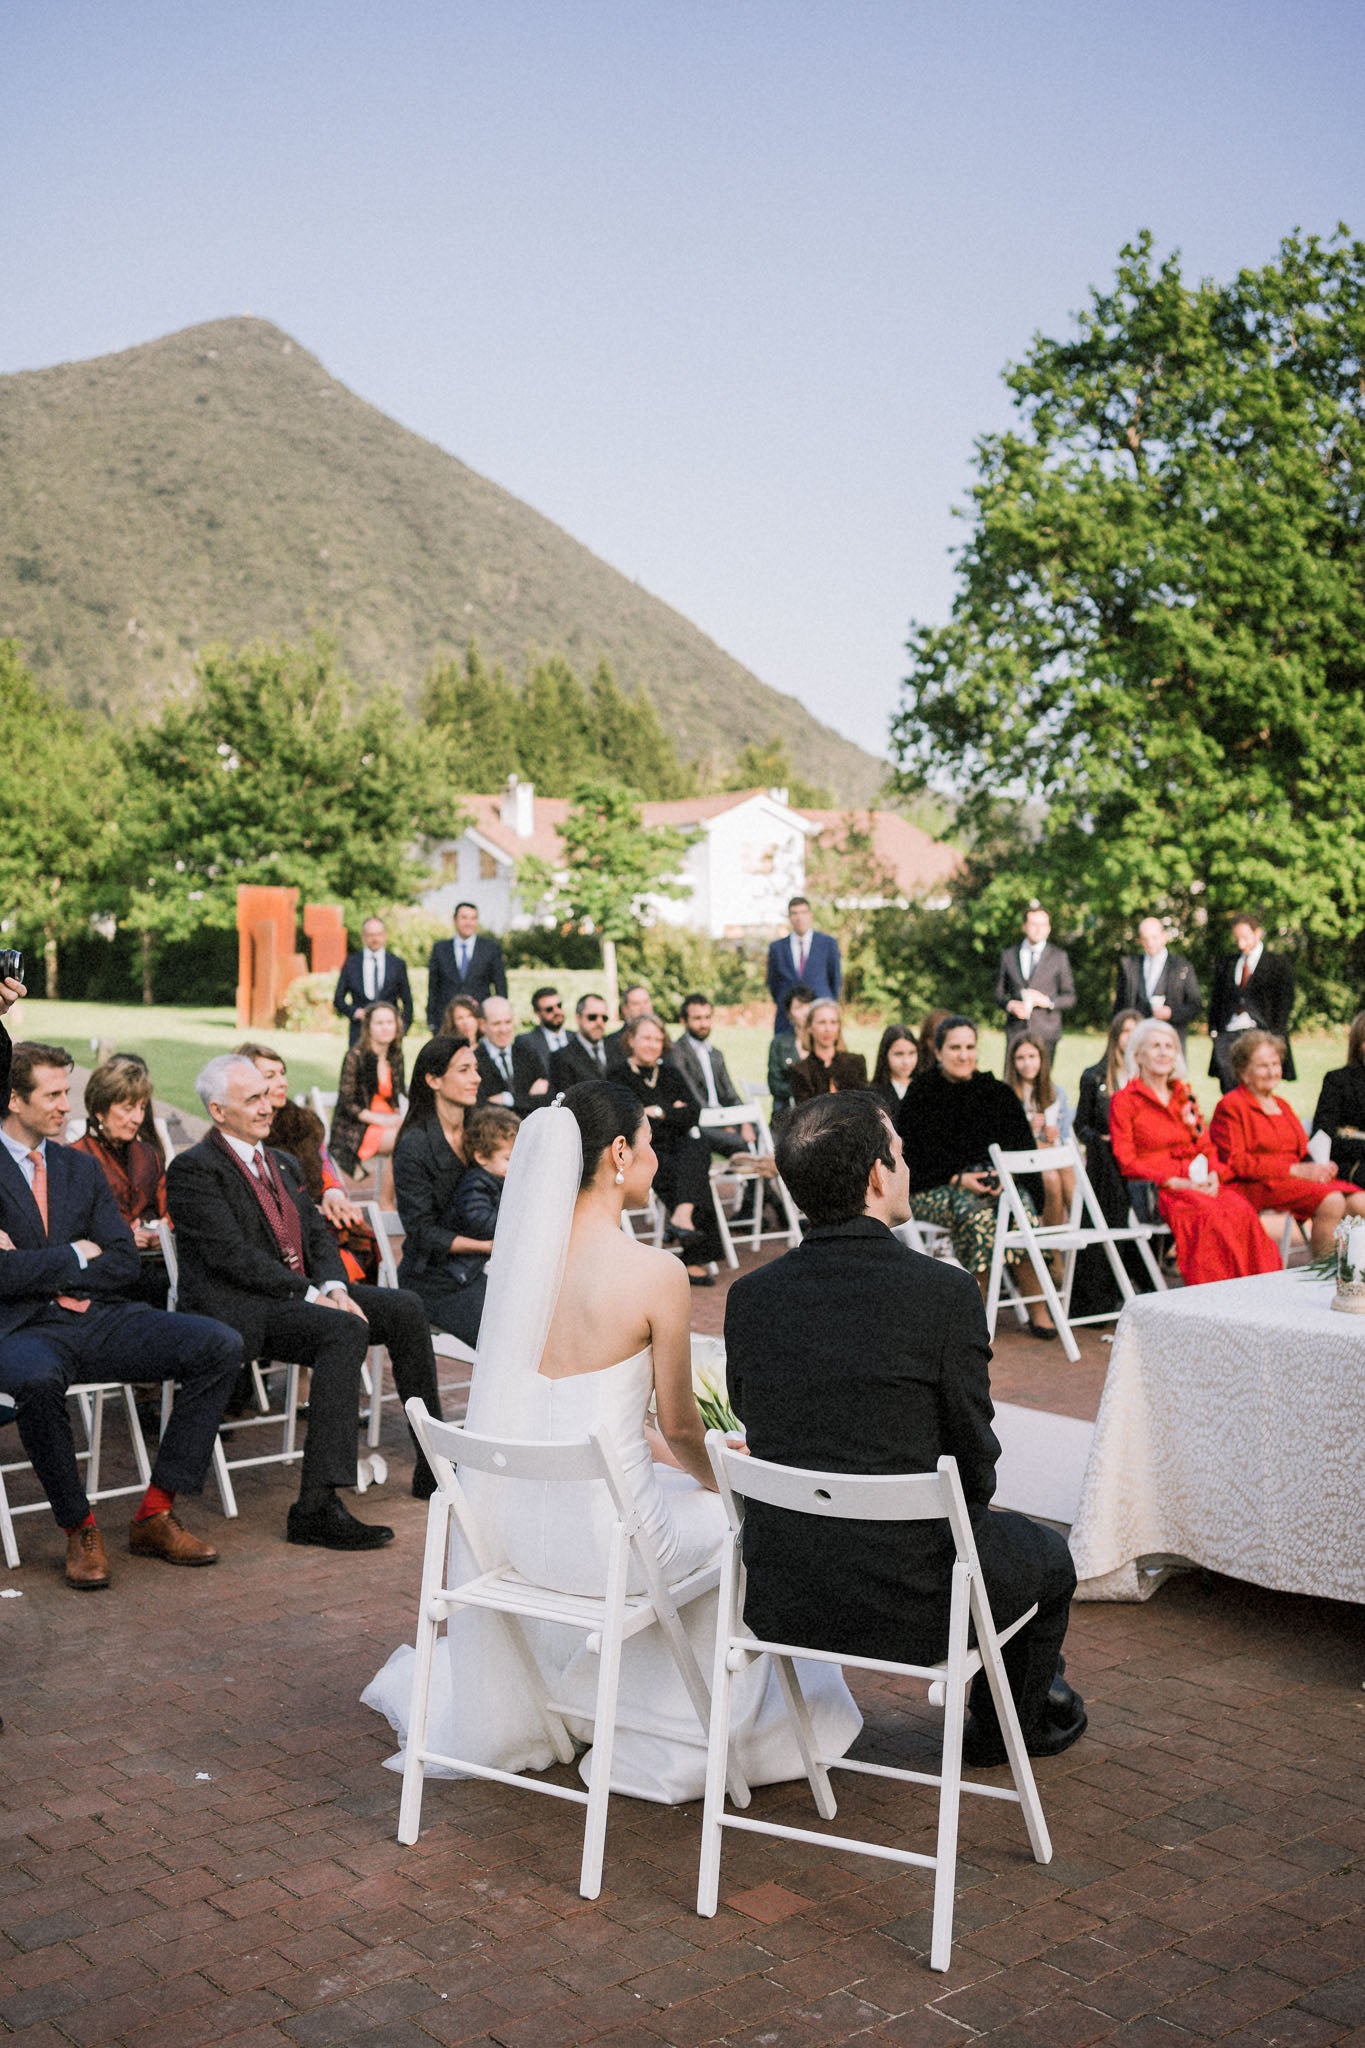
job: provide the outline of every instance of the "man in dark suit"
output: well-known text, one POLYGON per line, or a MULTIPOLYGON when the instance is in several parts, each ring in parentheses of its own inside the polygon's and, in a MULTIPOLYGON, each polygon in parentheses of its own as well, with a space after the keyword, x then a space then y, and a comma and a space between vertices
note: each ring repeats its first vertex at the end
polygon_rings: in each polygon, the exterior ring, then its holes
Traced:
POLYGON ((839 1000, 842 984, 842 965, 838 943, 832 936, 815 930, 812 910, 807 898, 798 895, 788 902, 789 937, 770 942, 767 959, 767 986, 776 1006, 775 1031, 783 1028, 786 1022, 786 1004, 792 988, 798 984, 810 985, 817 998, 839 1000))
POLYGON ((611 1066, 603 1041, 609 1014, 604 996, 589 994, 580 998, 576 1006, 576 1029, 563 1048, 552 1055, 550 1066, 550 1097, 583 1081, 608 1078, 611 1066))
MULTIPOLYGON (((291 1156, 264 1146, 272 1117, 267 1083, 253 1064, 232 1054, 210 1060, 195 1084, 214 1128, 199 1144, 174 1158, 167 1170, 167 1194, 178 1246, 181 1302, 214 1314, 240 1332, 246 1357, 298 1362, 313 1369, 299 1499, 288 1511, 288 1540, 343 1550, 375 1549, 392 1540, 391 1529, 361 1523, 337 1499, 336 1488, 355 1484, 361 1367, 371 1342, 387 1346, 400 1398, 419 1397, 439 1415, 436 1371, 428 1322, 420 1301, 409 1292, 349 1283, 340 1256, 291 1156)), ((432 1476, 419 1452, 412 1491, 424 1498, 434 1489, 432 1476)))
POLYGON ((604 1040, 609 1062, 614 1065, 625 1062, 624 1037, 625 1027, 639 1016, 651 1014, 653 1007, 651 990, 644 984, 632 984, 622 991, 619 1002, 619 1012, 622 1020, 621 1026, 606 1035, 604 1040))
MULTIPOLYGON (((728 1297, 725 1330, 729 1392, 755 1456, 800 1468, 873 1473, 929 1473, 944 1454, 956 1457, 994 1618, 1003 1627, 1036 1601, 1039 1614, 1005 1647, 1004 1658, 1029 1754, 1056 1755, 1086 1728, 1084 1705, 1062 1678, 1061 1648, 1076 1578, 1064 1538, 1018 1514, 989 1512, 999 1446, 991 1427, 990 1347, 980 1292, 970 1275, 908 1250, 891 1233, 909 1214, 909 1179, 899 1139, 875 1096, 857 1092, 815 1098, 795 1109, 778 1142, 778 1167, 811 1227, 801 1247, 735 1281, 728 1297)), ((760 1637, 909 1662, 933 1662, 945 1654, 954 1550, 946 1524, 867 1524, 808 1519, 754 1502, 745 1510, 746 1619, 760 1637)), ((978 1768, 1005 1761, 1003 1743, 984 1676, 974 1680, 963 1757, 978 1768)))
MULTIPOLYGON (((712 1041, 713 1006, 703 993, 688 994, 681 1007, 682 1033, 674 1045, 671 1057, 703 1107, 736 1107, 744 1100, 729 1073, 723 1054, 712 1041)), ((752 1149, 756 1137, 752 1125, 709 1129, 705 1133, 712 1151, 726 1158, 752 1149)))
POLYGON ((1138 926, 1141 955, 1120 957, 1113 1014, 1129 1009, 1171 1024, 1178 1034, 1183 1048, 1189 1026, 1202 1008, 1202 998, 1195 969, 1186 958, 1168 950, 1166 929, 1159 917, 1145 917, 1138 926))
POLYGON ((531 1030, 517 1035, 513 1043, 514 1092, 526 1104, 526 1113, 549 1102, 552 1098, 550 1071, 552 1055, 566 1046, 570 1035, 565 1025, 563 1001, 557 989, 546 985, 534 991, 531 1001, 537 1023, 531 1030))
POLYGON ((515 1066, 512 1044, 515 1028, 515 1016, 511 1004, 505 998, 490 996, 483 1004, 483 1036, 476 1049, 480 1080, 478 1099, 479 1104, 489 1103, 522 1112, 523 1104, 517 1097, 515 1066))
POLYGON ((0 1126, 0 1388, 13 1400, 23 1445, 67 1540, 66 1581, 81 1591, 105 1588, 111 1582, 107 1554, 79 1474, 67 1401, 68 1387, 84 1381, 176 1379, 180 1383, 147 1489, 130 1525, 129 1550, 179 1565, 211 1565, 218 1553, 182 1527, 174 1511, 177 1494, 200 1492, 212 1457, 216 1434, 243 1360, 236 1332, 206 1317, 172 1315, 123 1298, 139 1281, 139 1254, 98 1164, 86 1155, 53 1142, 69 1114, 70 1055, 62 1048, 22 1041, 13 1051, 7 1111, 0 1126))
POLYGON ((1209 1023, 1212 1045, 1209 1072, 1218 1079, 1224 1094, 1237 1084, 1231 1068, 1231 1051, 1239 1035, 1256 1027, 1273 1033, 1285 1041, 1284 1079, 1297 1078, 1288 1039, 1288 1027, 1295 997, 1295 978, 1289 958, 1265 950, 1263 919, 1248 911, 1233 918, 1232 931, 1236 952, 1221 957, 1216 966, 1209 1008, 1209 1023))
POLYGON ((997 970, 996 999, 1006 1013, 1006 1049, 1022 1036, 1031 1036, 1053 1053, 1061 1035, 1063 1013, 1073 1007, 1077 999, 1068 955, 1050 940, 1050 916, 1036 900, 1024 912, 1022 941, 1002 951, 997 970))
POLYGON ((438 942, 430 955, 427 1009, 428 1025, 433 1034, 438 1032, 447 1005, 455 995, 471 995, 481 1003, 490 993, 507 996, 507 979, 502 953, 496 940, 477 934, 478 914, 476 905, 464 901, 454 909, 454 938, 438 942))
POLYGON ((357 1043, 366 1010, 375 1001, 387 1002, 399 1011, 405 1034, 412 1026, 414 1008, 405 960, 386 950, 386 928, 381 918, 369 917, 362 926, 362 951, 348 956, 341 969, 333 1001, 335 1012, 349 1020, 349 1044, 357 1043))

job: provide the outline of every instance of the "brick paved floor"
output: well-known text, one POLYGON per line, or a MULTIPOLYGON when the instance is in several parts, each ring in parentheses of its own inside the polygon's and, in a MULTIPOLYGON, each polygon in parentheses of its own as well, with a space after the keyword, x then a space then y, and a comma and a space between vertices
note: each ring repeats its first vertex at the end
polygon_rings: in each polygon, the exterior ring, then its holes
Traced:
MULTIPOLYGON (((1209 2039, 1297 2048, 1365 2039, 1365 1831, 1361 1795, 1365 1650, 1358 1611, 1192 1574, 1142 1607, 1078 1607, 1068 1643, 1070 1670, 1091 1704, 1091 1734, 1038 1773, 1056 1851, 1050 1867, 1033 1865, 1015 1815, 995 1802, 971 1802, 964 1816, 954 1966, 945 1977, 927 1970, 928 1878, 863 1859, 729 1837, 717 1919, 694 1916, 698 1813, 619 1801, 611 1814, 603 1896, 590 1906, 576 1895, 578 1812, 487 1784, 430 1785, 420 1844, 399 1848, 387 1729, 357 1703, 362 1684, 410 1627, 424 1511, 410 1499, 396 1409, 385 1435, 394 1478, 359 1507, 399 1530, 387 1553, 356 1559, 286 1548, 280 1539, 292 1482, 277 1472, 242 1475, 240 1522, 223 1524, 210 1494, 188 1516, 224 1550, 217 1570, 184 1574, 125 1555, 121 1502, 103 1511, 117 1580, 111 1593, 77 1596, 60 1582, 61 1538, 46 1517, 21 1523, 22 1570, 1 1574, 0 1669, 0 2032, 25 2048, 331 2048, 430 2048, 431 2042, 508 2048, 661 2047, 805 2048, 851 2039, 885 2048, 989 2038, 993 2048, 1173 2047, 1209 2039)), ((1020 1337, 1002 1342, 995 1381, 1000 1395, 1093 1414, 1107 1353, 1092 1334, 1079 1367, 1020 1337)), ((912 1687, 859 1680, 864 1756, 933 1762, 936 1722, 912 1687)), ((930 1847, 929 1804, 856 1778, 842 1795, 839 1829, 930 1847)), ((756 1793, 760 1812, 809 1817, 798 1789, 756 1793)), ((698 1322, 720 1319, 720 1290, 698 1296, 698 1322)))

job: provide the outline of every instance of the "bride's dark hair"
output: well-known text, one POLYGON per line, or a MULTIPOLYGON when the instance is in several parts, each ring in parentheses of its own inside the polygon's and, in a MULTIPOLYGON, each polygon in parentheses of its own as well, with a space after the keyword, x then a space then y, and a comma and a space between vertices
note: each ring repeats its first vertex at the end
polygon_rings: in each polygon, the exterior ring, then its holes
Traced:
POLYGON ((574 1116, 579 1128, 583 1158, 580 1188, 588 1187, 594 1177, 604 1152, 620 1137, 632 1145, 644 1119, 644 1110, 632 1091, 617 1081, 593 1080, 580 1083, 567 1090, 563 1097, 563 1105, 574 1116))

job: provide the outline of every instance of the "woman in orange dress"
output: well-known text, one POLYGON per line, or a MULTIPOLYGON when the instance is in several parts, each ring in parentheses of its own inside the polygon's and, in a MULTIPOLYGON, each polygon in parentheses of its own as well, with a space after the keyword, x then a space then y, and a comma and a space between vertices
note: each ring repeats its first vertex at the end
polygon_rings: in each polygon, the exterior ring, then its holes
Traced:
POLYGON ((1256 1209, 1286 1212, 1309 1226, 1312 1257, 1321 1258, 1331 1252, 1335 1227, 1344 1215, 1365 1216, 1365 1192, 1339 1177, 1331 1161, 1319 1163, 1308 1157, 1308 1139, 1292 1106, 1275 1092, 1282 1080, 1282 1041, 1269 1032, 1257 1030, 1240 1035, 1232 1048, 1231 1065, 1237 1084, 1218 1104, 1211 1123, 1211 1138, 1229 1165, 1232 1184, 1256 1209))
POLYGON ((1123 1178, 1154 1183, 1161 1215, 1171 1228, 1179 1270, 1187 1284, 1199 1284, 1281 1269, 1281 1259, 1252 1206, 1237 1190, 1221 1184, 1227 1166, 1208 1133, 1186 1077, 1177 1033, 1161 1020, 1146 1019, 1134 1028, 1125 1055, 1125 1071, 1133 1077, 1111 1098, 1109 1123, 1113 1156, 1123 1178))
POLYGON ((355 1177, 370 1158, 392 1155, 402 1117, 401 1100, 404 1090, 403 1031, 398 1011, 390 1004, 376 1001, 368 1007, 359 1039, 343 1060, 329 1141, 330 1153, 341 1172, 355 1177))

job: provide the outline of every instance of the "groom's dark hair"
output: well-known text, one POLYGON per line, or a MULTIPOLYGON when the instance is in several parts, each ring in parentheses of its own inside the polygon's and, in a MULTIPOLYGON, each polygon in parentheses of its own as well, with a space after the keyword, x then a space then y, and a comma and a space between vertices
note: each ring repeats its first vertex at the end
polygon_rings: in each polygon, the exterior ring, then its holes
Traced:
POLYGON ((866 1090, 816 1097, 800 1105, 786 1122, 775 1143, 778 1169, 797 1205, 814 1224, 838 1224, 864 1214, 869 1181, 874 1163, 892 1169, 891 1128, 878 1098, 866 1090))

